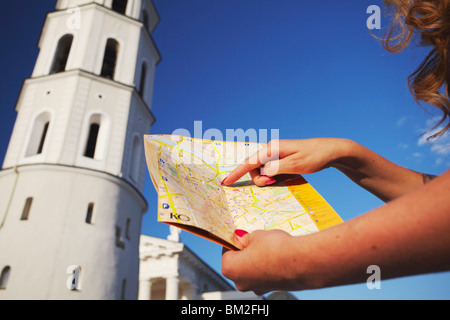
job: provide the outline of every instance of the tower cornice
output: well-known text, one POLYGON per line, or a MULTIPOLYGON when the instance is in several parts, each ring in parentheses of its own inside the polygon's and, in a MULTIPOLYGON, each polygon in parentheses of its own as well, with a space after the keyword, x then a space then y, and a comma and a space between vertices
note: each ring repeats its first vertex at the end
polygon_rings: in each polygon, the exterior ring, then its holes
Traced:
MULTIPOLYGON (((106 84, 111 85, 119 89, 124 89, 130 91, 140 103, 150 120, 152 125, 155 123, 156 119, 150 108, 146 102, 142 99, 141 95, 137 92, 136 87, 125 84, 118 81, 102 77, 90 72, 80 69, 75 69, 59 73, 47 75, 39 76, 32 77, 25 79, 22 85, 21 92, 23 92, 23 88, 25 85, 34 83, 42 81, 44 79, 52 80, 61 78, 65 78, 69 76, 77 75, 86 77, 92 80, 101 82, 106 84)), ((19 96, 15 106, 15 110, 18 111, 18 106, 20 103, 21 96, 19 96)))
MULTIPOLYGON (((111 14, 115 17, 123 21, 124 21, 138 25, 142 25, 142 22, 129 16, 116 12, 110 8, 107 7, 103 5, 93 2, 92 3, 82 4, 76 7, 82 10, 89 9, 93 7, 95 7, 100 10, 102 10, 111 14)), ((67 9, 62 9, 58 10, 59 9, 56 10, 48 13, 47 16, 55 14, 59 14, 63 15, 67 14, 67 9)))
POLYGON ((81 173, 79 174, 89 175, 99 177, 110 181, 120 185, 127 188, 135 193, 137 198, 141 203, 144 209, 141 214, 145 214, 148 209, 148 203, 141 191, 140 191, 131 183, 127 180, 121 177, 108 173, 104 171, 81 167, 60 164, 38 163, 34 163, 32 164, 28 164, 20 165, 13 167, 4 168, 0 169, 0 176, 10 173, 12 174, 14 173, 19 174, 22 172, 37 170, 41 170, 44 168, 74 172, 73 170, 75 169, 81 173))

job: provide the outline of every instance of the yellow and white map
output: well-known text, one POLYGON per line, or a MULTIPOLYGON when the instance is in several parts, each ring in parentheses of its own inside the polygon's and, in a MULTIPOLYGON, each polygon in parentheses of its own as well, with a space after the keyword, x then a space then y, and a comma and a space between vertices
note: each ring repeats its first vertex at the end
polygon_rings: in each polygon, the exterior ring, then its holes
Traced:
POLYGON ((152 181, 158 193, 158 221, 170 224, 204 237, 232 249, 237 248, 233 230, 240 229, 250 232, 257 230, 281 229, 293 235, 305 235, 341 223, 342 219, 309 183, 299 174, 267 187, 256 187, 248 174, 231 186, 222 186, 221 181, 243 161, 265 145, 257 143, 217 141, 198 139, 174 135, 145 135, 145 151, 147 164, 152 181))

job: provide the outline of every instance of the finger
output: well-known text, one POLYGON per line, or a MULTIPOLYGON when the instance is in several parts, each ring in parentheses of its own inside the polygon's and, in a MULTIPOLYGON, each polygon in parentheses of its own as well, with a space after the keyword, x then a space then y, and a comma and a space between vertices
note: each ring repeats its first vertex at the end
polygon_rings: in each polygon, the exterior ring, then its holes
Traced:
POLYGON ((262 165, 261 160, 259 156, 259 152, 258 152, 248 158, 242 163, 232 172, 231 172, 223 182, 224 185, 228 185, 232 184, 241 178, 241 177, 255 169, 260 167, 262 165))
POLYGON ((228 185, 232 184, 238 180, 243 176, 248 173, 252 170, 260 167, 264 164, 274 159, 278 158, 278 153, 276 149, 274 152, 273 148, 264 147, 254 154, 246 159, 243 163, 238 166, 221 184, 228 185))
POLYGON ((276 160, 271 161, 265 164, 261 169, 261 174, 268 177, 272 177, 276 175, 283 174, 298 174, 298 165, 293 157, 288 156, 288 157, 282 159, 276 160))
POLYGON ((238 265, 239 267, 240 252, 234 251, 226 251, 222 256, 222 266, 221 271, 223 275, 224 276, 228 279, 235 281, 237 276, 238 276, 239 272, 237 269, 238 265))
POLYGON ((267 293, 271 291, 270 290, 264 289, 257 289, 253 291, 255 295, 259 296, 263 296, 262 295, 267 293))
POLYGON ((250 171, 250 175, 252 179, 255 184, 256 185, 260 187, 266 186, 270 181, 271 183, 273 179, 270 177, 265 176, 260 174, 260 169, 258 168, 250 171))
POLYGON ((238 241, 241 246, 241 250, 245 249, 248 246, 249 242, 250 238, 249 240, 250 235, 247 231, 239 229, 236 229, 234 232, 236 240, 238 241))

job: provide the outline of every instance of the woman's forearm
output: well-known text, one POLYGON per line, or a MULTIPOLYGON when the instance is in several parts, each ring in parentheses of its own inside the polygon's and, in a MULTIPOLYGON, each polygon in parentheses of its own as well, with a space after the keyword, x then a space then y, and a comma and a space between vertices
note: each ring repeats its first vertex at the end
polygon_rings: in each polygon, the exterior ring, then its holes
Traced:
POLYGON ((431 179, 431 176, 413 171, 398 165, 384 158, 378 154, 359 144, 350 140, 346 140, 341 155, 337 160, 333 162, 332 166, 344 173, 353 181, 362 187, 386 202, 401 196, 422 185, 431 179))
POLYGON ((372 265, 380 266, 382 279, 417 274, 450 270, 450 196, 450 170, 426 185, 381 207, 338 226, 320 232, 309 236, 292 238, 291 248, 295 248, 291 255, 297 259, 298 263, 292 265, 292 279, 297 279, 296 289, 315 288, 364 282, 368 279, 367 268, 372 265))

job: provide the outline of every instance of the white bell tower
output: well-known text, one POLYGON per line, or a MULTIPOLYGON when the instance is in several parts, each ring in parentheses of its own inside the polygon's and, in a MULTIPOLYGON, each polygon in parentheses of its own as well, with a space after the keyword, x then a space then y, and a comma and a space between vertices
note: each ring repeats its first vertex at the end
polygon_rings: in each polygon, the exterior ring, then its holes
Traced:
POLYGON ((31 78, 25 80, 16 106, 18 114, 0 175, 0 299, 136 299, 138 292, 139 246, 142 214, 147 211, 147 203, 142 194, 145 174, 145 163, 143 149, 143 135, 149 132, 154 119, 151 109, 155 68, 161 59, 151 34, 160 19, 151 0, 57 0, 56 11, 47 14, 38 45, 40 50, 31 78))

